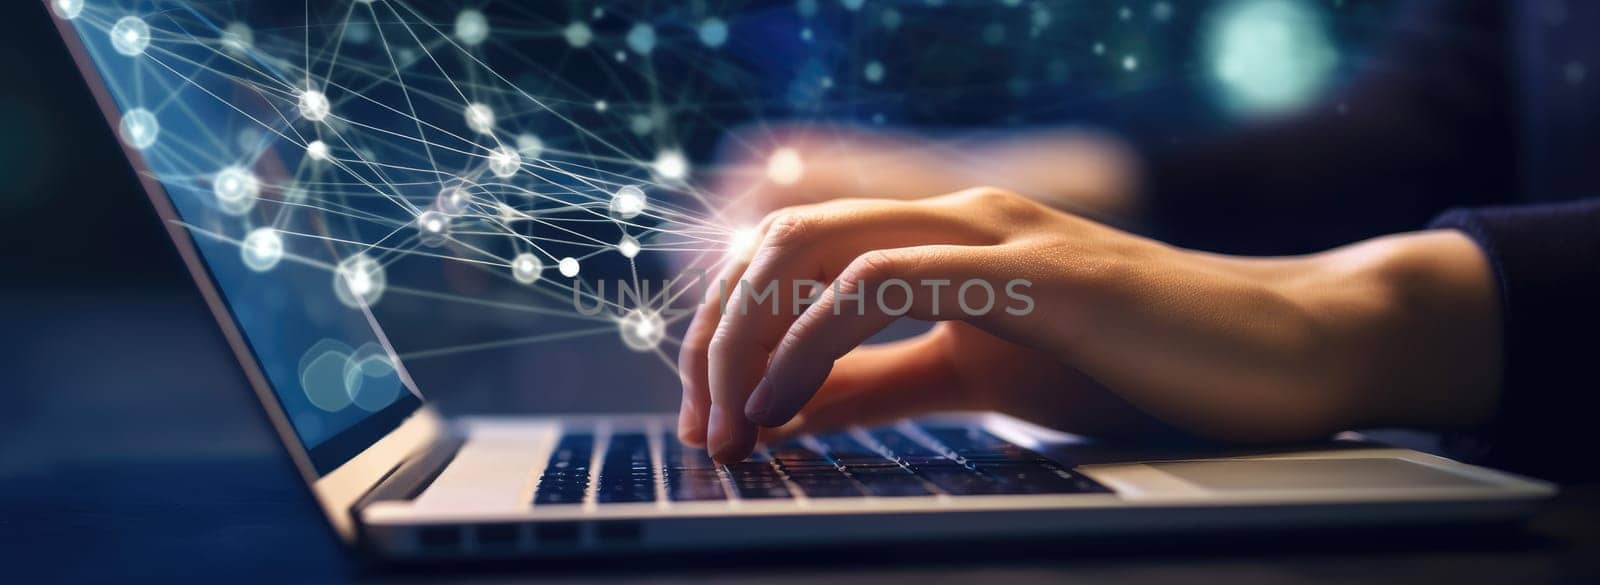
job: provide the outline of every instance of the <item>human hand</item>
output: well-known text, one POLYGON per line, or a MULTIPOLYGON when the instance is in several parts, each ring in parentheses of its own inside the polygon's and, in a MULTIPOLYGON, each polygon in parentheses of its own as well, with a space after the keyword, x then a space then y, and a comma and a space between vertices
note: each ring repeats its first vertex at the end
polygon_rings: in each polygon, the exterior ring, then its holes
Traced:
POLYGON ((748 457, 762 426, 771 436, 945 410, 996 410, 1065 430, 1093 434, 1136 432, 1161 423, 1211 439, 1245 441, 1305 440, 1354 426, 1389 424, 1452 426, 1479 422, 1492 412, 1499 376, 1498 304, 1485 263, 1473 243, 1454 232, 1432 232, 1380 239, 1308 257, 1260 259, 1227 257, 1182 250, 1124 233, 997 189, 976 189, 920 201, 851 200, 786 209, 765 218, 754 254, 730 262, 721 281, 738 283, 726 303, 704 303, 686 335, 679 362, 684 384, 679 436, 690 444, 707 444, 719 462, 748 457), (855 347, 902 314, 910 318, 946 322, 922 337, 885 346, 855 347), (838 282, 796 317, 791 308, 802 295, 791 282, 838 282), (987 282, 998 298, 986 311, 969 310, 986 303, 980 286, 952 295, 965 282, 987 282), (951 281, 937 298, 921 283, 951 281), (908 288, 881 286, 893 278, 911 284, 908 288), (751 295, 776 282, 772 296, 751 295))

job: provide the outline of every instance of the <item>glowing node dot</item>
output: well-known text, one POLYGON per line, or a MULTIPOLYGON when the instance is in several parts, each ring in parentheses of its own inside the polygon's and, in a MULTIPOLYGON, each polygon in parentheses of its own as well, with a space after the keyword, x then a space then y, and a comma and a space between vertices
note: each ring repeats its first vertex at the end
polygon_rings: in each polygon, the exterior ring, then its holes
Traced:
POLYGON ((841 4, 846 10, 853 11, 858 11, 864 4, 864 0, 841 0, 841 4))
POLYGON ((728 38, 729 32, 727 24, 722 20, 715 17, 705 19, 699 26, 697 32, 699 40, 706 46, 712 48, 718 48, 725 44, 728 38))
POLYGON ((345 28, 345 40, 350 43, 358 45, 364 45, 370 42, 375 34, 373 26, 371 23, 361 20, 353 20, 347 21, 345 28))
POLYGON ((866 80, 872 83, 878 83, 883 80, 885 73, 885 69, 881 62, 875 61, 871 61, 864 67, 863 74, 866 80))
POLYGON ((631 185, 619 188, 613 195, 609 207, 610 213, 623 220, 632 219, 644 211, 647 204, 647 196, 641 188, 631 185))
POLYGON ((656 46, 656 34, 654 29, 651 25, 644 23, 636 23, 629 31, 626 36, 626 42, 630 49, 641 55, 649 55, 656 46))
POLYGON ((630 117, 630 130, 635 134, 641 136, 647 135, 654 130, 655 121, 649 116, 640 114, 630 117))
POLYGON ((526 159, 537 160, 543 155, 544 145, 540 138, 532 134, 525 133, 517 136, 516 141, 516 147, 518 152, 526 159))
POLYGON ((260 185, 259 180, 251 171, 239 166, 230 166, 220 171, 215 177, 213 183, 213 191, 219 208, 226 213, 234 215, 241 215, 253 208, 259 195, 260 185))
POLYGON ((298 108, 301 114, 305 119, 315 122, 325 121, 331 112, 331 104, 323 92, 316 90, 306 90, 300 94, 298 101, 298 108))
POLYGON ((1175 12, 1173 5, 1169 2, 1165 1, 1159 1, 1154 4, 1151 9, 1152 15, 1156 20, 1164 22, 1171 20, 1175 12))
POLYGON ((496 124, 496 114, 488 105, 480 103, 471 103, 465 109, 464 114, 467 125, 472 130, 480 134, 491 134, 496 124))
POLYGON ((564 276, 570 278, 576 277, 580 271, 580 265, 578 260, 572 257, 564 257, 558 263, 558 271, 564 276))
POLYGON ((687 177, 689 169, 688 161, 681 151, 671 149, 660 151, 652 164, 652 170, 662 179, 674 181, 680 181, 687 177))
POLYGON ((636 239, 630 236, 624 235, 616 246, 620 254, 629 259, 635 258, 641 250, 641 245, 636 239))
POLYGON ((243 56, 252 48, 254 40, 253 30, 246 24, 242 22, 232 22, 226 26, 220 38, 223 47, 234 56, 243 56))
POLYGON ((383 265, 364 253, 359 253, 341 261, 336 267, 334 273, 335 294, 344 305, 354 308, 360 308, 363 304, 370 305, 375 304, 381 297, 386 287, 386 275, 383 265))
POLYGON ((898 11, 893 8, 886 8, 882 13, 880 17, 880 24, 887 30, 893 31, 899 28, 903 21, 903 17, 898 11))
POLYGON ((659 314, 641 309, 633 309, 618 321, 619 334, 625 346, 634 351, 641 352, 654 351, 664 338, 666 331, 665 323, 659 314))
POLYGON ((241 245, 241 258, 245 265, 252 270, 259 272, 265 272, 276 266, 282 258, 284 253, 284 247, 282 239, 277 230, 271 227, 262 227, 253 230, 247 234, 241 245))
POLYGON ((84 7, 84 0, 52 0, 51 7, 56 16, 63 19, 70 20, 77 18, 81 13, 84 7))
POLYGON ((606 112, 609 107, 607 100, 598 100, 594 103, 594 107, 597 112, 606 112))
POLYGON ((488 162, 491 172, 496 176, 503 179, 512 177, 520 170, 522 163, 522 158, 518 151, 508 146, 501 146, 490 154, 488 162))
POLYGON ((1293 0, 1236 0, 1223 7, 1206 32, 1207 56, 1213 79, 1224 102, 1240 114, 1275 114, 1297 109, 1314 101, 1328 84, 1339 60, 1338 52, 1319 13, 1305 2, 1293 0))
POLYGON ((308 144, 306 148, 307 153, 310 158, 316 161, 327 161, 330 157, 330 148, 323 140, 315 140, 308 144))
POLYGON ((143 53, 150 43, 150 28, 145 21, 135 16, 126 16, 116 21, 110 31, 110 36, 114 49, 121 54, 128 56, 137 56, 143 53))
POLYGON ((144 108, 135 108, 127 112, 123 117, 119 125, 119 133, 124 142, 131 147, 138 150, 143 150, 153 145, 159 136, 160 128, 159 122, 153 114, 144 108))
POLYGON ((779 185, 787 186, 795 184, 804 176, 804 162, 799 152, 793 148, 785 147, 776 150, 769 156, 766 167, 766 172, 768 179, 779 185))
POLYGON ((520 253, 512 260, 512 274, 514 279, 521 284, 530 285, 539 280, 544 267, 543 262, 536 256, 530 253, 520 253))
POLYGON ((579 22, 573 22, 563 29, 563 37, 569 45, 575 48, 582 48, 587 46, 593 40, 593 34, 591 30, 585 23, 579 22))
POLYGON ((465 9, 460 12, 455 22, 454 35, 461 43, 468 46, 476 46, 483 43, 488 37, 490 33, 489 22, 483 13, 474 9, 465 9))
POLYGON ((730 256, 738 258, 747 257, 753 252, 757 244, 757 238, 758 234, 756 228, 753 227, 736 230, 732 235, 728 244, 728 252, 730 256))
POLYGON ((426 246, 435 247, 442 245, 448 240, 451 226, 449 216, 441 211, 433 210, 421 212, 417 217, 415 223, 419 236, 420 241, 426 246))
POLYGON ((1137 70, 1139 63, 1137 57, 1132 55, 1123 57, 1122 64, 1123 69, 1127 71, 1133 71, 1137 70))
POLYGON ((473 203, 473 198, 468 189, 458 186, 444 188, 437 196, 435 205, 442 212, 452 215, 459 215, 467 211, 473 203))
POLYGON ((508 222, 512 222, 531 218, 531 216, 512 207, 502 202, 495 202, 495 206, 496 212, 501 221, 508 222))

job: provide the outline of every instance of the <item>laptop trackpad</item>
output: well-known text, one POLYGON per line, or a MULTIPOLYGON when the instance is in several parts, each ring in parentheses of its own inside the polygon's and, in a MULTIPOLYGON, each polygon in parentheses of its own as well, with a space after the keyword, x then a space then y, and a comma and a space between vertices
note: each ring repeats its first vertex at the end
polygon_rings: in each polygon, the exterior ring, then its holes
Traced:
POLYGON ((1397 489, 1425 489, 1475 487, 1491 485, 1470 477, 1397 458, 1377 457, 1367 458, 1224 460, 1150 463, 1146 465, 1206 490, 1215 491, 1397 489))

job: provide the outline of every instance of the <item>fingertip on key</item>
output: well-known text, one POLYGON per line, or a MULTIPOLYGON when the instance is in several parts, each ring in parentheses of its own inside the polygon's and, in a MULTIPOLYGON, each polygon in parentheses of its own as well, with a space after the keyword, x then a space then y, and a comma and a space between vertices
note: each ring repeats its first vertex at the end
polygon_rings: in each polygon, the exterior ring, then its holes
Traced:
POLYGON ((698 418, 693 411, 686 407, 680 413, 677 429, 677 438, 686 445, 694 447, 703 447, 706 440, 706 433, 699 423, 698 418))
POLYGON ((721 409, 717 409, 710 418, 707 435, 708 449, 713 459, 720 463, 736 463, 747 459, 753 451, 754 428, 743 429, 746 425, 741 415, 719 411, 721 409), (741 437, 742 433, 752 435, 751 437, 741 437))

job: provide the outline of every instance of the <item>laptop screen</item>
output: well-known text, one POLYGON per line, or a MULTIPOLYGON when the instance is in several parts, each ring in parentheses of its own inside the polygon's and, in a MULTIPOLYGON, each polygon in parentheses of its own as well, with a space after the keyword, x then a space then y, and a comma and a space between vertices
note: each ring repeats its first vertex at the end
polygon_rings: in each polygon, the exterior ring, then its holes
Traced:
MULTIPOLYGON (((401 204, 377 167, 339 174, 350 149, 377 148, 338 140, 335 133, 306 120, 326 113, 327 103, 309 99, 303 112, 290 86, 304 83, 304 68, 249 48, 265 40, 242 28, 228 28, 221 15, 194 8, 208 3, 90 2, 51 0, 51 9, 69 19, 121 116, 113 122, 122 141, 141 155, 140 171, 160 182, 277 398, 319 476, 333 470, 396 427, 421 404, 363 307, 379 303, 389 291, 385 268, 411 235, 387 218, 401 204)), ((255 22, 271 22, 264 11, 255 22)))

